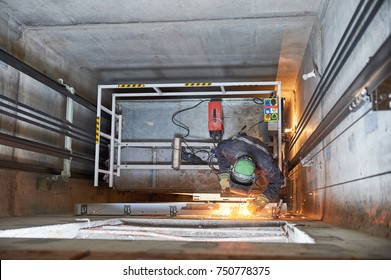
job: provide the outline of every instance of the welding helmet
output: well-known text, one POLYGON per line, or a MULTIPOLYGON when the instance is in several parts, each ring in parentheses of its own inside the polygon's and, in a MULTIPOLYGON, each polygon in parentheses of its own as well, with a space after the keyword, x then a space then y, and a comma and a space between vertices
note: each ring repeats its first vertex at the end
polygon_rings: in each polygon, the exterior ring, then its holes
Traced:
POLYGON ((256 178, 255 169, 255 165, 252 159, 248 156, 241 156, 236 160, 234 165, 231 169, 231 175, 230 173, 231 181, 230 188, 232 192, 240 194, 248 194, 251 189, 251 185, 255 182, 256 178))

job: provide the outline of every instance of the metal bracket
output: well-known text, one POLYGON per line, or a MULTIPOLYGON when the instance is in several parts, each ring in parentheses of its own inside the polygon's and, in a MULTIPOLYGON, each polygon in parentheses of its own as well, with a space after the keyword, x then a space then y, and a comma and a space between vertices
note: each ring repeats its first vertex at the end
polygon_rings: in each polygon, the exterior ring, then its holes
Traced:
POLYGON ((131 213, 131 205, 124 205, 124 215, 130 215, 131 213))
POLYGON ((87 204, 83 204, 82 206, 81 204, 80 213, 82 215, 87 215, 87 211, 88 207, 87 204))
POLYGON ((169 206, 170 210, 170 216, 172 217, 177 215, 178 211, 177 210, 177 206, 169 206))
POLYGON ((310 167, 314 165, 315 161, 313 158, 312 154, 308 154, 306 157, 302 158, 300 156, 300 161, 303 167, 310 167))
POLYGON ((385 93, 387 92, 383 92, 378 89, 374 90, 376 91, 373 91, 371 96, 372 102, 372 110, 374 111, 387 110, 391 110, 391 92, 385 93))
POLYGON ((364 105, 364 103, 368 101, 369 99, 368 89, 364 88, 355 96, 353 100, 349 106, 349 110, 353 112, 358 110, 358 109, 364 105))

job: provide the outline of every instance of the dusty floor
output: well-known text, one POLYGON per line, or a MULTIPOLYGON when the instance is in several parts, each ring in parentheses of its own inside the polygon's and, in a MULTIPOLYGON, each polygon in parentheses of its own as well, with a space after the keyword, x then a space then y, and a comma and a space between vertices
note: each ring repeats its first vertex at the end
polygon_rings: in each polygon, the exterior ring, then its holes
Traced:
MULTIPOLYGON (((94 240, 23 238, 0 238, 0 259, 7 259, 141 259, 309 259, 391 259, 391 241, 350 230, 332 226, 319 221, 304 220, 300 221, 292 220, 288 222, 295 224, 297 228, 305 232, 315 240, 315 244, 281 243, 224 242, 194 242, 162 241, 94 240)), ((28 217, 0 218, 0 229, 7 229, 58 224, 75 223, 75 216, 38 216, 28 217)), ((92 221, 106 219, 114 217, 89 217, 92 221)))

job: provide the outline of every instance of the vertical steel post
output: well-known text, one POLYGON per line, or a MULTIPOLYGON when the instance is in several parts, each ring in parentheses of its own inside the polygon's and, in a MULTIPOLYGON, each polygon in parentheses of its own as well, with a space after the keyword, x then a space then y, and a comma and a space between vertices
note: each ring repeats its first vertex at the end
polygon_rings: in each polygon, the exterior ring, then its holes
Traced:
POLYGON ((94 177, 94 186, 96 187, 98 186, 99 170, 99 162, 100 142, 100 135, 101 115, 101 107, 102 89, 100 85, 98 86, 97 99, 97 108, 96 125, 95 154, 95 158, 94 177))
MULTIPOLYGON (((157 172, 159 172, 155 169, 153 170, 152 171, 152 188, 156 188, 157 186, 157 172)), ((157 164, 157 152, 156 147, 153 147, 152 150, 152 162, 153 164, 157 164)))
POLYGON ((281 83, 279 80, 277 83, 277 87, 278 107, 278 117, 279 115, 278 124, 278 162, 280 170, 282 171, 282 128, 282 117, 281 113, 282 113, 281 107, 282 109, 281 96, 281 83))
POLYGON ((110 144, 110 148, 109 177, 109 187, 113 187, 114 167, 114 163, 115 155, 114 157, 115 149, 115 131, 116 113, 116 109, 115 111, 116 105, 116 98, 114 94, 112 96, 111 121, 111 127, 110 144))
MULTIPOLYGON (((71 124, 73 124, 73 112, 74 114, 73 105, 73 100, 69 97, 67 97, 66 114, 66 121, 71 124)), ((72 158, 68 159, 64 159, 63 164, 63 169, 61 173, 61 176, 65 179, 69 178, 71 175, 71 162, 72 158)), ((72 138, 68 136, 65 136, 65 141, 64 145, 65 149, 71 153, 72 153, 72 138)), ((74 94, 74 92, 70 91, 68 91, 72 94, 74 94)))
MULTIPOLYGON (((117 161, 119 167, 121 164, 121 154, 122 132, 122 115, 118 115, 118 132, 117 149, 117 161)), ((117 176, 120 176, 120 169, 118 166, 117 171, 117 176)))

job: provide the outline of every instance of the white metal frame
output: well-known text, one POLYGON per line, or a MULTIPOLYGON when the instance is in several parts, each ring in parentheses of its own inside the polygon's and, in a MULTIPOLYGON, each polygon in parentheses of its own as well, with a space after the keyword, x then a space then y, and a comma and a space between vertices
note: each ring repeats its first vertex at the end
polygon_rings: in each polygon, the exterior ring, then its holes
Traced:
MULTIPOLYGON (((142 142, 138 143, 121 141, 122 119, 122 115, 116 114, 116 103, 117 99, 126 98, 149 97, 162 98, 168 96, 178 96, 176 97, 191 96, 197 97, 206 96, 219 96, 222 98, 229 96, 273 94, 272 93, 277 92, 279 121, 278 119, 278 161, 280 169, 282 169, 282 153, 281 148, 282 142, 281 138, 282 134, 281 115, 281 82, 277 81, 271 81, 267 82, 233 82, 211 83, 178 83, 156 84, 124 84, 98 85, 97 100, 96 135, 95 156, 94 181, 94 186, 98 186, 98 179, 99 173, 109 174, 109 187, 113 187, 114 176, 120 176, 120 169, 149 169, 153 170, 162 169, 172 169, 171 165, 121 165, 121 147, 137 146, 140 147, 168 147, 172 143, 162 142, 142 142), (112 93, 111 109, 107 108, 102 105, 102 95, 104 90, 113 89, 119 89, 124 90, 128 89, 133 91, 138 88, 152 88, 155 92, 148 93, 137 92, 121 93, 112 93), (99 169, 100 138, 102 137, 110 140, 110 149, 109 170, 99 169), (100 131, 101 119, 101 111, 108 113, 111 117, 111 131, 110 135, 100 131), (221 91, 205 91, 163 92, 161 88, 189 88, 190 86, 195 89, 202 88, 219 87, 221 91), (262 86, 267 87, 274 86, 278 90, 228 90, 225 88, 232 86, 262 86), (118 120, 118 138, 115 137, 115 129, 118 120), (117 145, 117 164, 114 162, 115 158, 115 149, 117 145)), ((211 168, 209 166, 189 165, 182 165, 179 169, 206 170, 211 168)), ((193 146, 198 146, 207 147, 212 144, 206 143, 192 143, 193 146)))

